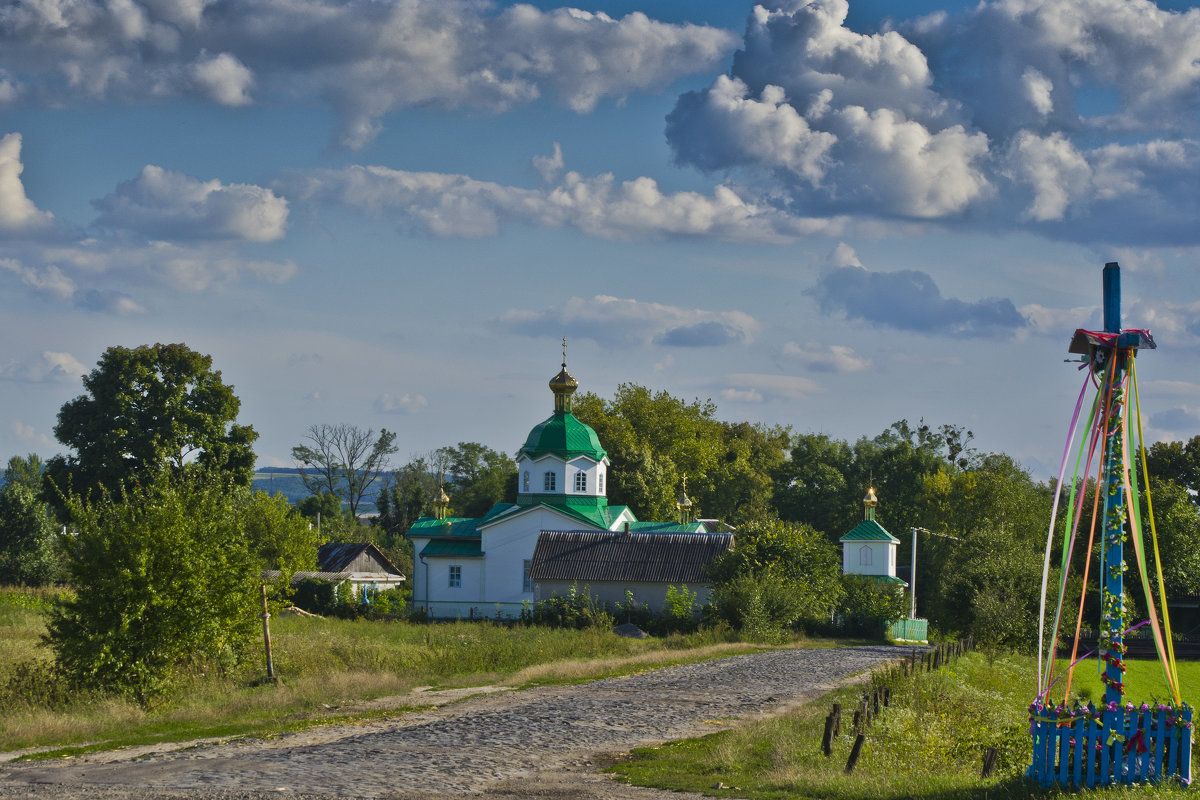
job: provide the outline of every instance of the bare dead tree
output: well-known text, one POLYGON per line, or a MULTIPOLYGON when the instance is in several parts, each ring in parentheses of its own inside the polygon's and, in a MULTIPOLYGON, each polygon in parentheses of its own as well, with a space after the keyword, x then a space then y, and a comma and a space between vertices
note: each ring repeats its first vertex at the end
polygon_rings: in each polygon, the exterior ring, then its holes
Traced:
POLYGON ((372 429, 363 430, 354 425, 342 424, 338 425, 323 424, 310 426, 302 444, 291 449, 305 487, 312 493, 328 493, 344 499, 352 515, 356 515, 363 496, 381 473, 390 467, 390 456, 399 450, 395 444, 395 433, 381 429, 377 436, 372 429))

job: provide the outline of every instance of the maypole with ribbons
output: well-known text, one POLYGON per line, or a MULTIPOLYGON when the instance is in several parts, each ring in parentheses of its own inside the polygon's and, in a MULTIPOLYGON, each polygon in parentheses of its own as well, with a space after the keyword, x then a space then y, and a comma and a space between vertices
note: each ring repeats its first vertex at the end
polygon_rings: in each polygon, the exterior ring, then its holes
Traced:
POLYGON ((1142 524, 1148 522, 1159 598, 1165 598, 1144 453, 1136 379, 1136 356, 1139 350, 1156 348, 1149 331, 1121 328, 1120 268, 1115 262, 1104 265, 1104 331, 1076 330, 1068 351, 1078 355, 1087 372, 1068 433, 1049 528, 1043 574, 1038 637, 1038 693, 1030 707, 1033 759, 1027 775, 1047 787, 1055 783, 1086 786, 1161 780, 1171 775, 1190 784, 1192 710, 1181 698, 1165 599, 1160 622, 1150 582, 1142 524), (1095 463, 1098 473, 1084 560, 1083 586, 1074 638, 1076 649, 1099 519, 1101 622, 1097 651, 1106 694, 1102 706, 1071 704, 1070 688, 1074 667, 1091 653, 1080 657, 1075 649, 1066 668, 1061 702, 1055 703, 1055 663, 1068 575, 1084 514, 1084 485, 1095 463), (1125 703, 1125 634, 1149 624, 1169 697, 1154 705, 1125 703), (1132 543, 1148 611, 1148 620, 1129 626, 1125 600, 1126 542, 1132 543), (1049 638, 1046 629, 1050 563, 1063 487, 1069 487, 1057 597, 1049 638), (1067 470, 1089 387, 1096 389, 1074 460, 1074 474, 1067 480, 1067 470), (1137 459, 1130 454, 1142 453, 1140 473, 1145 487, 1145 511, 1143 515, 1137 459))

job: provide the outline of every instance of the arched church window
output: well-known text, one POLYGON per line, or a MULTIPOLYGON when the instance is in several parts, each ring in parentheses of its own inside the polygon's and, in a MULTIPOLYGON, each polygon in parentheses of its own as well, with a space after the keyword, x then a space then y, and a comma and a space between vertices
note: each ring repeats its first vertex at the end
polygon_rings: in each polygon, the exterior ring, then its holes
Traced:
POLYGON ((587 473, 583 471, 580 471, 575 474, 575 492, 586 492, 587 488, 587 473))
POLYGON ((604 487, 605 481, 605 472, 601 471, 598 476, 598 490, 602 495, 605 491, 604 487))
POLYGON ((552 471, 548 471, 544 473, 544 491, 551 492, 556 490, 556 474, 552 471))
POLYGON ((860 566, 872 566, 873 553, 871 547, 868 545, 864 545, 860 548, 859 557, 860 566))
POLYGON ((524 471, 523 476, 523 486, 522 490, 527 493, 530 489, 530 475, 528 471, 524 471))

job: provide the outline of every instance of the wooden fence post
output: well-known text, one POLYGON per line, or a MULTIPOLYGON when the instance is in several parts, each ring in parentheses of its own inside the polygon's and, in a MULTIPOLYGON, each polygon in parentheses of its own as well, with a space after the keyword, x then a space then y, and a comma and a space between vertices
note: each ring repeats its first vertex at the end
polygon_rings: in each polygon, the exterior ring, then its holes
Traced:
POLYGON ((865 735, 859 733, 856 738, 849 756, 845 769, 845 774, 849 775, 853 772, 861 753, 862 747, 865 740, 865 735))
POLYGON ((833 731, 835 723, 835 718, 833 713, 831 712, 826 719, 822 741, 822 749, 825 756, 829 758, 832 754, 832 749, 833 731))
POLYGON ((998 758, 998 748, 994 747, 989 747, 984 750, 981 778, 985 779, 990 777, 996 765, 998 758))

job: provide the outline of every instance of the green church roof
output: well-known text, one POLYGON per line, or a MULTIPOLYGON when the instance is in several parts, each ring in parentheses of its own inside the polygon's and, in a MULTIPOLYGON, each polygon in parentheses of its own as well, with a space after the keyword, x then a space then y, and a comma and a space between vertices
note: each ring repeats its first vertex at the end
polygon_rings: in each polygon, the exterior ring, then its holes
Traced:
POLYGON ((568 459, 583 455, 600 462, 608 456, 602 447, 596 433, 591 427, 580 421, 570 411, 556 412, 552 416, 533 428, 518 455, 526 455, 535 459, 543 455, 552 454, 568 459))
POLYGON ((894 537, 872 518, 862 522, 838 540, 842 542, 853 541, 886 541, 898 544, 899 540, 894 537))
POLYGON ((466 557, 482 557, 481 543, 478 537, 465 537, 461 540, 449 539, 435 539, 428 542, 419 555, 424 557, 439 556, 466 557))

